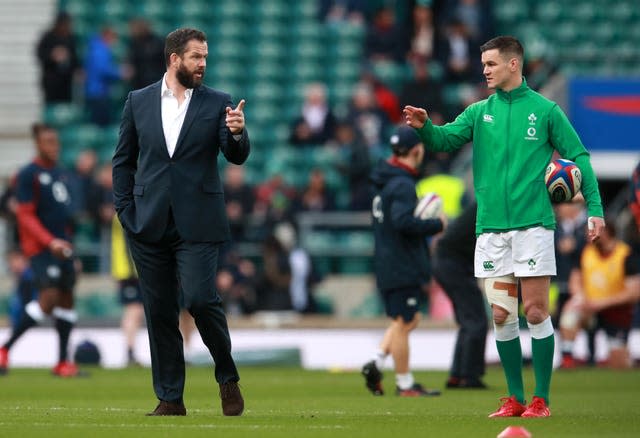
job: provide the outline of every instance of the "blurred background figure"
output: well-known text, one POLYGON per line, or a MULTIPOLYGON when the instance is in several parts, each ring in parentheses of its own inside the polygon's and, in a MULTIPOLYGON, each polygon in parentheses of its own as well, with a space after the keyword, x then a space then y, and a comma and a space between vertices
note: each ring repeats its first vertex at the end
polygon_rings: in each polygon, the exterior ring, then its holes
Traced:
POLYGON ((37 55, 41 70, 41 83, 45 104, 49 104, 72 101, 74 76, 78 71, 80 65, 77 53, 75 39, 72 29, 72 20, 70 15, 65 12, 61 12, 56 16, 53 26, 43 34, 37 45, 37 55))
POLYGON ((119 301, 123 307, 120 326, 125 339, 127 363, 128 366, 139 366, 140 364, 136 358, 135 347, 137 335, 144 321, 144 311, 139 282, 135 267, 125 240, 124 232, 117 216, 112 215, 111 242, 111 273, 117 284, 119 301))
POLYGON ((8 252, 7 257, 8 268, 14 279, 14 289, 9 301, 9 315, 11 322, 12 329, 15 330, 19 324, 26 305, 37 298, 37 289, 35 286, 35 281, 33 272, 29 264, 29 261, 20 250, 16 249, 8 252))
POLYGON ((412 33, 410 41, 410 50, 408 54, 408 60, 417 63, 425 63, 432 59, 434 53, 436 38, 436 31, 432 9, 429 5, 421 4, 416 4, 412 12, 412 33))
POLYGON ((474 268, 473 264, 476 238, 475 229, 477 203, 471 202, 455 220, 451 222, 442 236, 437 240, 433 268, 433 275, 452 302, 456 321, 459 326, 453 358, 446 384, 447 388, 470 388, 483 389, 487 387, 481 379, 485 372, 485 349, 488 326, 488 314, 483 294, 474 275, 474 268))
POLYGON ((482 79, 480 68, 481 64, 476 61, 478 48, 481 43, 473 38, 464 22, 454 17, 447 25, 443 35, 439 40, 437 52, 437 56, 445 70, 445 79, 447 83, 460 83, 478 81, 482 79))
POLYGON ((114 122, 113 109, 111 105, 110 94, 112 85, 118 81, 128 78, 129 74, 117 64, 114 58, 113 47, 117 39, 117 34, 111 26, 104 26, 99 33, 93 35, 88 42, 84 64, 85 74, 85 100, 90 122, 100 126, 106 126, 114 122))
POLYGON ((366 18, 367 4, 367 0, 318 0, 318 15, 320 19, 331 25, 335 25, 350 24, 356 26, 360 26, 364 25, 366 18))
POLYGON ((149 23, 145 20, 141 18, 135 18, 129 22, 129 28, 130 38, 128 55, 127 60, 131 70, 130 84, 132 89, 139 89, 158 81, 163 75, 166 69, 164 55, 164 40, 154 33, 149 23))
POLYGON ((245 172, 244 167, 232 164, 228 164, 225 168, 223 190, 224 188, 226 209, 231 233, 232 241, 237 242, 246 240, 247 233, 246 231, 255 203, 255 195, 253 189, 245 180, 245 172))
MULTIPOLYGON (((609 355, 606 364, 613 368, 630 368, 631 362, 627 342, 632 322, 634 306, 640 299, 640 255, 633 252, 631 247, 617 238, 613 219, 609 218, 604 231, 598 240, 585 246, 580 259, 580 274, 574 276, 575 284, 572 288, 572 296, 565 306, 560 322, 563 357, 562 368, 575 368, 576 364, 572 354, 574 342, 579 331, 584 329, 594 333, 598 330, 603 330, 608 338, 609 355)), ((595 351, 591 351, 588 361, 593 364, 595 351)))
POLYGON ((332 192, 326 187, 325 174, 321 169, 315 168, 309 174, 307 186, 301 191, 294 201, 292 208, 295 213, 302 212, 325 212, 335 210, 335 200, 332 192))
POLYGON ((40 324, 49 316, 53 317, 59 341, 59 352, 57 365, 53 368, 52 373, 61 377, 74 377, 79 375, 79 369, 69 358, 68 346, 71 332, 77 320, 73 293, 76 282, 76 270, 73 258, 73 236, 71 227, 70 196, 64 181, 64 174, 58 164, 60 153, 60 144, 57 131, 46 124, 34 123, 32 127, 32 135, 36 151, 36 155, 32 162, 22 167, 18 174, 16 186, 17 208, 17 217, 22 252, 27 256, 34 273, 34 282, 40 293, 25 305, 18 323, 12 330, 9 338, 0 349, 0 374, 7 374, 9 367, 9 351, 18 340, 30 329, 40 324))
POLYGON ((555 205, 556 217, 556 229, 554 234, 557 274, 554 281, 558 288, 558 296, 553 317, 554 325, 559 328, 559 322, 562 316, 563 308, 571 296, 570 285, 577 280, 571 280, 572 275, 579 275, 580 258, 586 243, 587 214, 584 205, 584 199, 580 194, 571 203, 560 203, 555 205))
POLYGON ((304 95, 305 97, 300 114, 293 122, 289 140, 291 144, 300 146, 309 145, 322 145, 332 138, 336 123, 336 119, 330 106, 327 100, 327 93, 326 86, 322 83, 316 82, 306 86, 304 95))
POLYGON ((401 62, 404 60, 406 51, 406 39, 401 27, 397 24, 395 12, 393 8, 389 6, 383 6, 376 11, 368 28, 364 44, 364 54, 367 61, 372 63, 383 62, 401 62))
POLYGON ((331 145, 338 149, 341 159, 337 161, 336 167, 338 171, 346 177, 348 182, 350 193, 349 210, 368 210, 370 206, 369 175, 371 168, 371 161, 367 146, 357 134, 353 126, 348 122, 341 120, 336 127, 335 138, 331 145))
POLYGON ((272 233, 262 244, 262 271, 258 274, 256 286, 257 304, 257 310, 266 311, 281 311, 292 310, 293 308, 290 292, 291 276, 291 268, 288 251, 279 239, 272 233))
POLYGON ((316 313, 317 308, 313 292, 313 288, 321 280, 314 269, 311 257, 305 249, 298 245, 296 231, 293 225, 288 222, 284 222, 277 225, 274 230, 274 235, 288 253, 288 259, 291 275, 289 289, 291 303, 291 307, 296 311, 303 314, 316 313))

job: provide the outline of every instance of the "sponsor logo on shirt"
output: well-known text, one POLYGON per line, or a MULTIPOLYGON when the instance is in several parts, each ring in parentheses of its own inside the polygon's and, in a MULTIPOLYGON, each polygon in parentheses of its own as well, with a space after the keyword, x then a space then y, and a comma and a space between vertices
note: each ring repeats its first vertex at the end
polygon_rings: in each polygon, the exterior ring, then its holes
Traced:
POLYGON ((493 115, 485 114, 483 116, 483 120, 484 122, 493 123, 494 121, 494 117, 493 115))
POLYGON ((482 263, 484 271, 494 271, 495 269, 494 261, 483 261, 483 263, 482 263))

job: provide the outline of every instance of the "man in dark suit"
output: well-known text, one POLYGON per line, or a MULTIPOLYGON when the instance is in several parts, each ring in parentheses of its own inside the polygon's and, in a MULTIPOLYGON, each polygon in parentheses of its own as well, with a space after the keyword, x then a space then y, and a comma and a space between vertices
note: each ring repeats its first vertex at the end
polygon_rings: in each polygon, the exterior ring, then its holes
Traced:
POLYGON ((208 51, 205 34, 197 30, 183 28, 172 32, 166 37, 165 48, 166 72, 161 81, 130 93, 124 106, 119 139, 113 158, 113 183, 115 208, 125 230, 140 280, 151 350, 153 385, 159 404, 149 415, 187 415, 183 400, 185 369, 182 338, 178 329, 179 301, 179 287, 182 291, 184 307, 193 315, 198 329, 215 362, 215 376, 220 388, 223 415, 241 415, 245 405, 238 386, 239 376, 231 354, 231 345, 226 318, 215 284, 219 247, 230 235, 217 163, 219 150, 232 163, 241 164, 248 158, 250 145, 243 114, 244 99, 234 109, 229 95, 202 85, 208 51))

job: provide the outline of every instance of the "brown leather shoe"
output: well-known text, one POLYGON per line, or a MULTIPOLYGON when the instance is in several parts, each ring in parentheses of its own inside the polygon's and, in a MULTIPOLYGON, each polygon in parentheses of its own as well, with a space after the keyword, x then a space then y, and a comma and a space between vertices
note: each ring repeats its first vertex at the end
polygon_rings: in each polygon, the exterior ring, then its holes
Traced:
POLYGON ((223 415, 228 416, 239 416, 242 414, 244 407, 244 401, 237 382, 229 382, 224 384, 220 384, 220 395, 223 415))
POLYGON ((146 414, 146 416, 186 416, 186 409, 184 404, 164 401, 160 401, 155 410, 146 414))

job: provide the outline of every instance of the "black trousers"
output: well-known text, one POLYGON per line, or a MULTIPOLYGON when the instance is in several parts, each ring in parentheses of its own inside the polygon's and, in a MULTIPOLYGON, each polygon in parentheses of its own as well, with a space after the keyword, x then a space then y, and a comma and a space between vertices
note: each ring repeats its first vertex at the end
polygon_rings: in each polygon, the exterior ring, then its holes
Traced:
POLYGON ((450 376, 469 379, 480 378, 485 372, 485 348, 488 326, 488 318, 482 292, 479 288, 473 270, 473 263, 447 255, 438 254, 433 263, 433 275, 449 297, 453 305, 456 321, 459 326, 452 364, 450 370, 450 376))
POLYGON ((215 379, 219 384, 240 380, 231 352, 231 341, 221 299, 215 289, 219 244, 210 242, 188 242, 180 238, 171 215, 166 231, 161 240, 153 243, 139 241, 131 236, 127 238, 140 280, 150 345, 154 391, 158 400, 182 403, 185 380, 185 366, 182 336, 179 331, 180 289, 183 295, 182 303, 194 318, 198 330, 215 363, 215 379))

